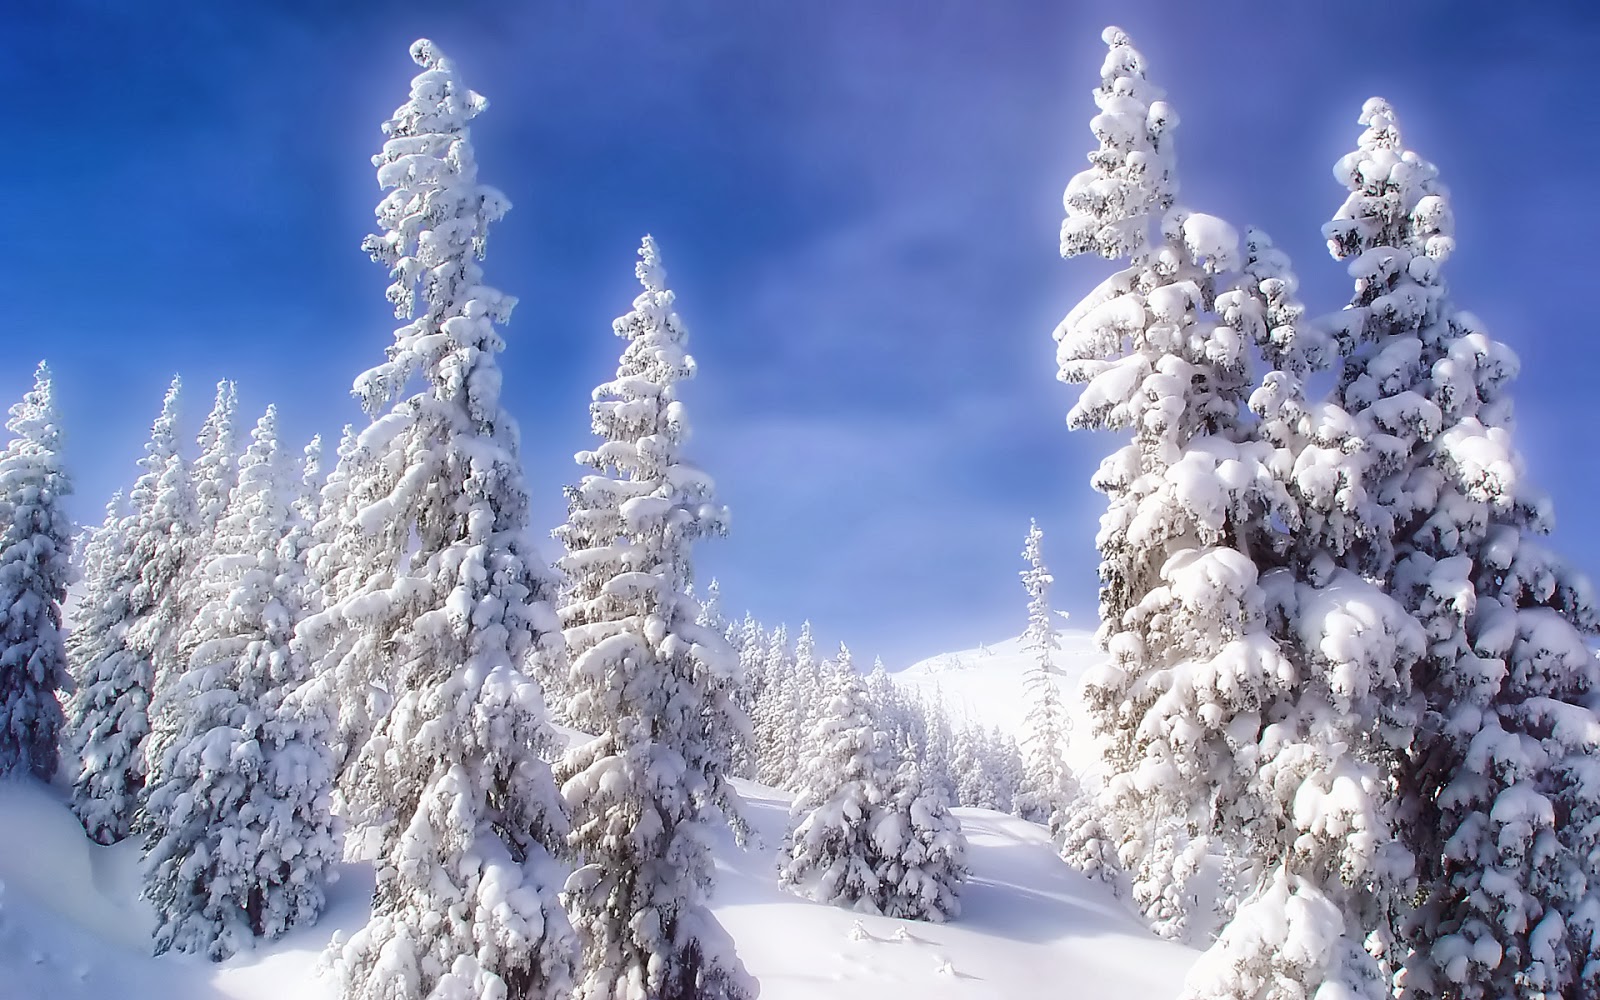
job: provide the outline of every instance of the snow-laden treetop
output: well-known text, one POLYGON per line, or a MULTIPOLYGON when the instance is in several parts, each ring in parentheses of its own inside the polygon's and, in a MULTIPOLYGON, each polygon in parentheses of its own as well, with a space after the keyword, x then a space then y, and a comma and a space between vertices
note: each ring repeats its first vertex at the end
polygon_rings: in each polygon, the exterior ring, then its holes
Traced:
POLYGON ((1061 252, 1064 258, 1091 251, 1109 258, 1142 258, 1149 249, 1150 224, 1172 205, 1178 189, 1171 135, 1179 122, 1175 111, 1163 99, 1164 93, 1146 78, 1144 60, 1121 28, 1107 27, 1102 36, 1109 49, 1101 70, 1102 84, 1092 95, 1100 112, 1091 120, 1091 129, 1102 147, 1088 156, 1092 166, 1071 178, 1064 195, 1066 214, 1061 233, 1061 252))
POLYGON ((493 355, 505 347, 493 324, 507 320, 517 299, 482 284, 482 272, 474 261, 482 257, 489 225, 502 217, 511 206, 500 190, 479 183, 467 124, 488 106, 486 99, 461 84, 454 66, 429 40, 414 42, 410 55, 425 70, 412 80, 410 97, 382 127, 389 138, 373 160, 381 189, 393 189, 376 208, 381 234, 368 237, 362 246, 376 261, 389 265, 393 281, 386 292, 398 318, 414 316, 419 283, 427 308, 415 321, 397 330, 388 361, 361 375, 354 390, 369 413, 375 414, 394 401, 412 376, 425 372, 437 398, 465 397, 465 404, 474 422, 493 422, 498 415, 500 379, 495 366, 478 361, 479 354, 493 355))

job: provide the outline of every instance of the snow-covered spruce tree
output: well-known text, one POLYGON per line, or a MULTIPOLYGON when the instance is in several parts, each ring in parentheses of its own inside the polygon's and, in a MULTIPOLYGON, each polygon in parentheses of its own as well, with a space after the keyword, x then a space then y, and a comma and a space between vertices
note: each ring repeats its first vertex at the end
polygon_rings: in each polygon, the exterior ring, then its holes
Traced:
POLYGON ((797 791, 799 778, 806 760, 815 754, 816 748, 813 743, 827 698, 830 669, 823 657, 817 655, 812 625, 807 619, 802 625, 796 640, 792 686, 789 692, 790 755, 786 755, 783 764, 787 790, 797 791))
POLYGON ((1261 983, 1277 983, 1282 996, 1309 994, 1326 983, 1369 998, 1383 991, 1381 971, 1362 946, 1394 906, 1409 859, 1389 846, 1389 763, 1405 732, 1406 668, 1420 650, 1420 632, 1395 602, 1321 553, 1295 551, 1289 537, 1303 520, 1290 486, 1294 459, 1247 420, 1252 345, 1274 365, 1296 330, 1271 326, 1273 299, 1290 282, 1269 285, 1255 258, 1241 259, 1235 233, 1221 221, 1174 208, 1175 176, 1170 143, 1175 117, 1144 77, 1142 59, 1117 29, 1110 29, 1094 130, 1102 145, 1068 189, 1061 251, 1128 258, 1132 266, 1104 282, 1057 329, 1063 380, 1087 383, 1069 420, 1076 428, 1133 429, 1133 441, 1102 464, 1094 484, 1110 498, 1100 531, 1102 641, 1111 661, 1090 677, 1085 691, 1096 730, 1108 736, 1108 816, 1123 865, 1135 872, 1142 904, 1159 910, 1158 930, 1180 931, 1190 894, 1180 884, 1199 838, 1226 851, 1245 851, 1262 865, 1262 887, 1190 977, 1190 997, 1254 997, 1261 983), (1277 943, 1245 930, 1254 923, 1281 929, 1277 943))
POLYGON ((914 759, 903 759, 894 774, 890 791, 872 823, 872 843, 880 858, 876 871, 880 897, 880 911, 886 916, 941 922, 955 918, 960 912, 959 893, 969 874, 965 864, 966 840, 959 821, 950 810, 950 800, 939 785, 928 780, 921 766, 914 759))
POLYGON ((724 617, 721 610, 720 583, 714 577, 707 586, 704 600, 700 602, 700 609, 695 622, 702 627, 710 629, 726 637, 729 630, 730 624, 724 617))
POLYGON ((657 998, 743 998, 758 992, 707 905, 715 877, 709 845, 717 828, 727 823, 742 840, 745 827, 731 783, 730 746, 748 738, 749 722, 734 700, 740 679, 738 657, 721 632, 696 622, 701 610, 685 591, 692 578, 692 543, 726 531, 727 512, 714 498, 712 480, 684 456, 689 427, 678 386, 696 372, 655 241, 645 236, 635 271, 644 289, 613 328, 626 342, 614 379, 596 388, 590 415, 601 445, 576 457, 595 471, 569 491, 570 517, 556 533, 568 550, 561 564, 568 577, 567 602, 560 611, 571 658, 568 711, 573 725, 596 738, 571 750, 561 763, 562 791, 574 821, 569 845, 582 864, 569 880, 564 898, 584 947, 584 970, 576 994, 585 1000, 653 1000, 657 998))
POLYGON ((290 547, 290 554, 303 578, 302 583, 304 596, 303 609, 307 614, 322 608, 321 591, 311 581, 309 568, 310 552, 315 543, 314 529, 320 515, 321 503, 323 446, 321 436, 316 434, 303 450, 298 466, 297 487, 292 498, 290 531, 287 541, 290 547))
POLYGON ((1590 585, 1536 538, 1550 529, 1550 503, 1528 481, 1512 435, 1511 381, 1519 368, 1515 355, 1451 302, 1441 274, 1454 245, 1451 208, 1433 165, 1405 147, 1393 109, 1376 97, 1363 107, 1359 147, 1335 166, 1350 195, 1325 231, 1334 256, 1346 261, 1357 286, 1353 302, 1331 325, 1350 346, 1336 395, 1374 451, 1365 486, 1372 502, 1364 514, 1381 544, 1368 547, 1367 561, 1393 580, 1393 591, 1427 629, 1429 647, 1414 676, 1427 712, 1412 741, 1401 780, 1401 836, 1417 852, 1420 907, 1406 920, 1400 995, 1417 1000, 1583 996, 1600 993, 1600 810, 1595 805, 1600 783, 1600 726, 1595 722, 1596 666, 1582 635, 1597 627, 1590 585))
POLYGON ((479 264, 489 226, 509 208, 501 192, 479 183, 467 125, 487 106, 432 43, 421 39, 410 52, 423 71, 412 80, 410 97, 383 126, 388 139, 374 160, 380 186, 390 190, 375 213, 382 233, 368 237, 363 248, 391 270, 390 300, 398 317, 417 317, 397 330, 385 361, 357 378, 354 391, 374 420, 339 463, 343 504, 325 504, 324 520, 352 512, 333 548, 338 566, 327 610, 308 619, 296 637, 315 658, 319 689, 306 697, 371 705, 373 688, 385 693, 387 711, 343 732, 351 742, 340 789, 348 822, 364 839, 356 852, 377 858, 372 920, 335 949, 331 964, 347 1000, 419 1000, 424 997, 563 997, 571 989, 576 943, 557 896, 564 874, 553 858, 569 827, 560 797, 540 752, 553 746, 538 685, 522 669, 528 657, 562 658, 562 643, 550 601, 554 578, 527 537, 528 499, 518 456, 518 432, 500 402, 499 331, 516 301, 485 284, 479 264))
POLYGON ((0 777, 24 773, 48 781, 57 768, 63 714, 57 693, 70 687, 62 626, 62 608, 72 571, 70 563, 73 529, 63 505, 73 486, 61 458, 61 430, 48 366, 41 362, 36 370, 32 390, 10 409, 6 428, 13 436, 0 455, 0 777))
POLYGON ((984 754, 985 766, 993 792, 996 810, 1005 813, 1015 813, 1025 777, 1025 767, 1021 751, 1016 739, 996 726, 992 726, 984 732, 984 754))
POLYGON ((730 628, 729 637, 740 663, 741 682, 735 693, 736 704, 750 721, 750 727, 734 747, 734 767, 736 776, 754 780, 759 767, 759 737, 757 731, 757 714, 769 682, 766 651, 769 636, 751 614, 747 613, 743 620, 730 628))
POLYGON ((1143 60, 1119 30, 1106 30, 1109 50, 1095 99, 1102 112, 1091 123, 1101 147, 1067 187, 1062 256, 1093 252, 1132 263, 1106 281, 1073 310, 1055 332, 1063 381, 1087 383, 1068 419, 1075 429, 1133 430, 1132 441, 1104 460, 1093 482, 1109 499, 1097 541, 1102 556, 1099 642, 1111 658, 1087 678, 1085 693, 1091 725, 1108 739, 1106 807, 1125 867, 1171 868, 1177 857, 1142 857, 1172 840, 1150 835, 1160 824, 1177 821, 1197 832, 1214 824, 1211 803, 1236 799, 1250 772, 1237 767, 1227 725, 1243 706, 1273 701, 1288 691, 1291 669, 1268 634, 1256 567, 1246 552, 1277 501, 1272 478, 1239 423, 1248 388, 1247 343, 1208 314, 1223 288, 1221 274, 1236 262, 1236 236, 1222 221, 1173 208, 1177 182, 1171 144, 1177 116, 1145 76, 1143 60))
POLYGON ((794 658, 786 624, 781 623, 771 633, 765 656, 764 673, 767 681, 760 691, 751 713, 757 761, 757 781, 777 789, 793 776, 782 769, 795 752, 791 722, 793 714, 794 658))
POLYGON ((1019 574, 1029 596, 1028 621, 1022 643, 1036 658, 1027 678, 1028 707, 1023 742, 1025 777, 1018 812, 1023 818, 1046 825, 1058 843, 1063 833, 1066 813, 1074 795, 1073 780, 1062 755, 1068 724, 1056 684, 1052 654, 1058 647, 1055 625, 1049 602, 1049 591, 1053 579, 1043 560, 1041 548, 1042 534, 1036 522, 1031 521, 1022 556, 1028 567, 1019 574))
POLYGON ((995 748, 987 732, 979 724, 970 721, 956 731, 952 746, 951 769, 955 784, 954 798, 959 804, 966 807, 1002 811, 1003 793, 1001 787, 1000 763, 994 752, 995 748))
POLYGON ((791 825, 779 853, 780 884, 807 898, 875 913, 883 912, 884 891, 878 874, 884 858, 873 837, 873 825, 894 787, 894 763, 883 750, 883 734, 878 730, 863 681, 853 669, 834 672, 814 743, 817 752, 805 764, 791 814, 791 825))
POLYGON ((130 494, 127 514, 112 528, 108 523, 96 537, 97 552, 67 648, 76 688, 66 708, 67 728, 79 766, 73 782, 73 807, 90 837, 103 845, 127 837, 138 816, 147 769, 145 753, 150 730, 150 697, 157 683, 157 659, 170 659, 179 619, 180 586, 195 528, 195 504, 187 466, 179 451, 176 419, 181 380, 173 378, 140 465, 143 471, 130 494))
POLYGON ((931 695, 918 697, 917 710, 912 716, 913 726, 910 738, 913 751, 912 756, 921 763, 929 780, 940 786, 952 802, 959 802, 954 764, 954 734, 949 716, 937 687, 931 695))
POLYGON ((238 475, 237 393, 234 382, 223 380, 217 384, 214 403, 197 437, 198 458, 187 465, 193 504, 191 536, 181 552, 183 564, 169 571, 177 589, 175 601, 164 614, 166 635, 154 653, 155 682, 151 692, 150 718, 151 732, 145 748, 147 769, 152 776, 183 723, 180 704, 165 697, 164 685, 187 670, 189 626, 207 599, 197 578, 200 567, 209 560, 215 533, 238 475))
MULTIPOLYGON (((337 608, 370 585, 376 567, 384 567, 382 575, 390 579, 400 553, 383 545, 400 540, 356 530, 357 517, 368 504, 382 498, 372 493, 385 488, 385 480, 365 475, 357 484, 350 480, 359 462, 371 462, 372 455, 358 455, 359 439, 352 425, 343 428, 334 466, 328 473, 314 502, 305 504, 307 513, 314 509, 305 556, 311 598, 307 615, 296 629, 296 641, 316 667, 306 696, 323 701, 335 721, 331 741, 336 779, 335 796, 339 800, 344 774, 354 754, 391 703, 384 677, 369 676, 368 671, 383 660, 375 645, 382 638, 377 632, 347 628, 337 608)), ((346 845, 359 855, 360 844, 353 838, 346 845)))
POLYGON ((916 757, 915 746, 919 743, 914 734, 917 728, 913 720, 913 713, 919 707, 908 701, 888 672, 880 657, 875 659, 873 670, 867 675, 866 686, 875 717, 887 739, 886 749, 896 760, 916 757))
POLYGON ((181 706, 177 732, 151 770, 147 810, 150 820, 143 868, 144 894, 156 910, 155 951, 174 948, 220 960, 249 947, 254 937, 274 938, 314 920, 323 909, 325 884, 338 855, 331 814, 332 763, 325 741, 331 721, 320 708, 309 707, 291 697, 309 677, 308 664, 290 642, 306 598, 304 568, 297 563, 294 541, 296 486, 278 444, 275 409, 269 407, 252 434, 204 564, 197 570, 193 594, 204 599, 184 641, 190 652, 187 670, 169 682, 160 698, 181 706))
POLYGON ((1094 794, 1080 782, 1075 795, 1064 815, 1058 844, 1061 856, 1070 866, 1109 886, 1120 897, 1128 890, 1126 874, 1121 867, 1117 843, 1110 833, 1102 816, 1102 807, 1094 794))
POLYGON ((228 379, 218 383, 213 407, 203 425, 197 439, 199 456, 193 466, 197 511, 201 535, 207 545, 223 514, 238 475, 239 449, 236 430, 237 410, 237 393, 235 384, 228 379))

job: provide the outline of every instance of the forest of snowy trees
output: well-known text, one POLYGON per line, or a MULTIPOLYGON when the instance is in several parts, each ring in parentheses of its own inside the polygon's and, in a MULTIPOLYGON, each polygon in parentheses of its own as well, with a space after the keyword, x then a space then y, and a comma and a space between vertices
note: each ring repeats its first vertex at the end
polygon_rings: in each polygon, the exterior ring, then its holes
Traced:
POLYGON ((128 491, 110 498, 100 524, 77 533, 64 510, 72 485, 49 366, 10 411, 0 465, 0 773, 60 783, 89 839, 141 844, 143 893, 158 917, 152 946, 221 959, 319 920, 337 863, 361 858, 377 872, 369 922, 331 947, 327 965, 348 1000, 742 1000, 760 993, 712 911, 714 839, 750 837, 736 779, 794 794, 774 881, 800 897, 893 918, 958 921, 968 870, 959 806, 1012 813, 1045 829, 1064 863, 1104 882, 1160 934, 1207 947, 1185 986, 1191 1000, 1487 1000, 1600 996, 1600 705, 1591 639, 1599 624, 1588 582, 1547 546, 1551 506, 1528 480, 1513 437, 1510 389, 1518 358, 1458 305, 1443 276, 1455 242, 1449 199, 1436 167, 1407 147, 1390 104, 1368 100, 1323 236, 1354 285, 1348 303, 1317 317, 1301 299, 1293 265, 1265 234, 1182 206, 1174 141, 1179 119, 1125 33, 1109 28, 1087 168, 1067 183, 1060 250, 1121 263, 1055 330, 1060 380, 1081 386, 1068 424, 1121 435, 1092 480, 1107 502, 1098 530, 1102 665, 1070 696, 1058 683, 1051 573, 1037 523, 1021 537, 1016 617, 1030 661, 1022 732, 985 727, 816 642, 811 626, 727 618, 718 582, 695 579, 695 549, 730 530, 711 475, 693 462, 685 391, 698 370, 658 244, 646 235, 637 251, 638 298, 612 325, 621 357, 591 398, 592 446, 577 453, 552 559, 532 530, 528 484, 498 362, 516 299, 485 282, 486 237, 512 206, 480 179, 468 128, 488 105, 426 39, 410 49, 420 69, 373 159, 382 196, 364 250, 390 274, 387 301, 402 325, 352 390, 368 417, 333 449, 282 441, 275 406, 251 423, 223 380, 199 429, 184 428, 190 389, 173 378, 128 491), (1075 774, 1065 749, 1097 740, 1098 766, 1075 774))

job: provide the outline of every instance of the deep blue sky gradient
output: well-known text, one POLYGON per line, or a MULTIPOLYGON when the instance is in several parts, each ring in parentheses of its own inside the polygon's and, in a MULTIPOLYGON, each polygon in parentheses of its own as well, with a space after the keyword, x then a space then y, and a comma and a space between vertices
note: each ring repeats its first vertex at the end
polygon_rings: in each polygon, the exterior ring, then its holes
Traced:
POLYGON ((659 238, 702 373, 686 394, 697 431, 693 450, 733 509, 733 536, 703 547, 702 574, 720 576, 729 609, 772 622, 813 618, 821 639, 898 664, 1019 633, 1025 621, 1017 558, 1029 516, 1039 517, 1058 582, 1057 604, 1093 624, 1098 498, 1086 481, 1113 439, 1065 431, 1072 390, 1055 382, 1051 328, 1110 265, 1056 256, 1061 188, 1083 162, 1106 22, 1128 29, 1177 107, 1184 203, 1268 231, 1293 255, 1314 310, 1342 306, 1348 281, 1324 251, 1318 229, 1342 201, 1330 165, 1354 144, 1362 99, 1380 93, 1396 103, 1411 143, 1440 165, 1454 195, 1460 249, 1448 268, 1459 299, 1523 356, 1519 438, 1533 475, 1555 497, 1559 543, 1586 570, 1600 570, 1594 400, 1600 365, 1593 343, 1596 123, 1591 70, 1600 24, 1586 3, 1411 2, 1377 7, 1298 3, 656 2, 179 4, 63 1, 11 6, 0 20, 12 54, 0 66, 10 139, 0 191, 0 398, 19 397, 40 355, 56 368, 84 521, 127 482, 170 374, 184 374, 191 435, 219 377, 235 377, 250 415, 276 400, 287 433, 303 439, 359 417, 347 389, 390 340, 384 273, 358 250, 379 196, 370 164, 383 118, 406 97, 411 40, 433 37, 492 104, 473 129, 483 179, 504 189, 515 206, 489 241, 488 281, 522 299, 507 330, 506 394, 521 423, 539 533, 559 522, 573 451, 588 445, 587 397, 620 350, 609 325, 634 296, 633 253, 644 231, 659 238))

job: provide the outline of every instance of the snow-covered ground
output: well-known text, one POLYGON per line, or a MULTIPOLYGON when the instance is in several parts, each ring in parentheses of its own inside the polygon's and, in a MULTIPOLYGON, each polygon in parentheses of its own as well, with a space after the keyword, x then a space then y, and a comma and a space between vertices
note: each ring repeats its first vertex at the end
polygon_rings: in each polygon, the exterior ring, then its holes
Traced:
MULTIPOLYGON (((789 803, 788 794, 740 782, 760 843, 741 853, 729 840, 719 848, 720 881, 714 906, 768 1000, 880 1000, 886 990, 927 999, 1053 996, 1116 997, 1120 1000, 1165 1000, 1176 995, 1196 952, 1155 938, 1104 889, 1060 864, 1040 827, 980 809, 958 811, 971 844, 972 878, 962 895, 964 914, 952 924, 932 925, 863 915, 795 898, 777 888, 773 850, 782 837, 789 803)), ((345 865, 325 917, 314 927, 219 965, 181 955, 149 956, 150 913, 137 897, 137 844, 98 847, 86 839, 56 790, 23 780, 0 783, 0 1000, 107 1000, 333 1000, 333 984, 316 973, 321 952, 334 931, 355 929, 365 919, 372 883, 369 867, 345 865)))

